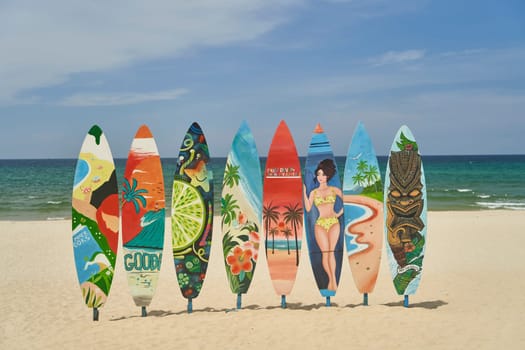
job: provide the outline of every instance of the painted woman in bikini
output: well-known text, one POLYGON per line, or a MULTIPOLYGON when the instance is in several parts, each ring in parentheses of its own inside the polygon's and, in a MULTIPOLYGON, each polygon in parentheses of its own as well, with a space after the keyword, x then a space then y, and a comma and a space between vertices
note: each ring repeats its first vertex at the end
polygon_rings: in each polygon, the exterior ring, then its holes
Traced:
POLYGON ((340 233, 340 226, 338 218, 343 214, 343 208, 339 211, 335 213, 334 206, 338 195, 342 201, 342 193, 340 189, 336 187, 328 185, 328 181, 335 175, 336 169, 333 160, 329 159, 324 159, 318 165, 315 171, 316 176, 315 181, 319 184, 318 187, 311 191, 308 198, 305 186, 304 191, 304 196, 305 208, 309 213, 313 205, 319 210, 319 216, 315 223, 314 232, 316 241, 322 254, 322 265, 328 277, 328 290, 337 290, 336 271, 336 261, 334 252, 340 233))

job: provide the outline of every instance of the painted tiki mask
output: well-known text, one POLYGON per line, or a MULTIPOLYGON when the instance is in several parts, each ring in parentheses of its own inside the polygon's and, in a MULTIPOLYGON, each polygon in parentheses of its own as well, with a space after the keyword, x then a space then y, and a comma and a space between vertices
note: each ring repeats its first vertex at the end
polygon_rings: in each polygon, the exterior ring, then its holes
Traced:
POLYGON ((422 238, 420 231, 422 231, 425 225, 420 216, 424 207, 423 192, 423 185, 421 181, 421 157, 416 150, 404 150, 399 152, 391 152, 389 165, 390 169, 390 185, 388 189, 387 218, 388 242, 395 258, 401 268, 407 266, 407 253, 414 251, 416 243, 422 238))

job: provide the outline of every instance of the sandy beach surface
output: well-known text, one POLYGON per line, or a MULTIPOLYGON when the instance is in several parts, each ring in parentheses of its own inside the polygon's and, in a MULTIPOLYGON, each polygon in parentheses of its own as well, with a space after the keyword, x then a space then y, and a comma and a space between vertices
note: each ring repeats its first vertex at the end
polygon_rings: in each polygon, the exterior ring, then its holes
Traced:
POLYGON ((525 311, 525 265, 522 250, 525 245, 525 213, 521 211, 478 211, 473 212, 430 212, 428 218, 428 240, 422 280, 416 295, 410 297, 410 308, 404 308, 392 285, 384 252, 376 288, 369 298, 369 306, 362 306, 362 297, 355 288, 348 263, 345 258, 337 295, 332 298, 332 307, 327 308, 315 285, 306 249, 303 249, 296 283, 288 299, 288 309, 280 309, 280 297, 275 294, 269 277, 265 256, 261 249, 253 283, 248 293, 243 296, 243 309, 235 312, 236 296, 231 293, 226 276, 221 249, 220 219, 216 218, 209 271, 201 294, 194 302, 192 315, 186 313, 186 301, 180 293, 170 252, 170 235, 166 234, 162 268, 157 291, 148 310, 148 317, 142 318, 129 293, 121 255, 118 256, 115 278, 107 304, 100 311, 100 321, 92 322, 92 312, 83 303, 75 271, 72 251, 70 221, 32 222, 0 222, 1 262, 3 267, 0 282, 0 349, 33 349, 125 347, 132 349, 146 348, 231 349, 249 348, 264 349, 395 349, 525 349, 525 327, 522 322, 525 311))

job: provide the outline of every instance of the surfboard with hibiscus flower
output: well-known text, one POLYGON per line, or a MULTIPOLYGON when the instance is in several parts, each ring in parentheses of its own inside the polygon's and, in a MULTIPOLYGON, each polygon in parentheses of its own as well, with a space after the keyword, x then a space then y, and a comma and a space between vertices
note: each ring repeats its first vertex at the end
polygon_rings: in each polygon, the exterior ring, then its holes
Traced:
POLYGON ((202 288, 208 265, 211 247, 212 237, 213 211, 213 179, 212 172, 208 166, 210 155, 205 136, 199 124, 195 122, 189 128, 182 141, 176 166, 173 184, 171 220, 173 256, 179 287, 184 298, 188 299, 188 312, 192 312, 192 300, 198 296, 202 288))
POLYGON ((99 315, 98 309, 104 305, 108 297, 113 279, 118 247, 119 225, 119 205, 118 186, 113 158, 106 138, 100 127, 94 125, 89 131, 82 144, 75 171, 72 195, 72 237, 75 265, 83 299, 87 306, 93 309, 93 319, 97 322, 99 315))
POLYGON ((241 294, 247 293, 253 277, 257 260, 260 241, 260 226, 262 214, 262 180, 260 162, 253 135, 246 122, 243 122, 234 137, 231 148, 227 158, 223 180, 221 202, 222 231, 223 235, 222 242, 225 265, 231 291, 238 295, 237 308, 241 308, 241 294))
POLYGON ((137 131, 130 148, 124 174, 124 181, 122 187, 122 230, 124 258, 124 267, 130 292, 136 305, 142 308, 142 316, 146 316, 146 308, 150 303, 155 293, 160 272, 164 242, 165 216, 165 198, 162 165, 155 141, 150 130, 146 125, 142 125, 137 131))

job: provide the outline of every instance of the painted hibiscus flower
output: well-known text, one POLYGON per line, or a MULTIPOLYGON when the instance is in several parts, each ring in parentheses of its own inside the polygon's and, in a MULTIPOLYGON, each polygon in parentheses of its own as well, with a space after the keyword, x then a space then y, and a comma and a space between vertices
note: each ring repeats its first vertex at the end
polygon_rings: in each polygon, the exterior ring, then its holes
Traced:
POLYGON ((257 244, 260 242, 260 237, 258 233, 259 232, 254 231, 250 231, 249 236, 251 241, 257 244))
POLYGON ((237 220, 238 220, 239 225, 243 225, 246 224, 247 220, 247 216, 242 212, 239 212, 237 220))
POLYGON ((257 261, 258 257, 258 251, 259 245, 258 243, 248 242, 250 241, 243 243, 243 248, 246 250, 250 250, 252 254, 251 254, 253 258, 254 261, 257 261))
POLYGON ((233 254, 229 255, 226 259, 227 264, 230 266, 231 272, 234 275, 239 275, 242 271, 249 272, 252 270, 252 263, 251 259, 253 254, 251 249, 243 250, 241 247, 237 246, 233 249, 233 254))

